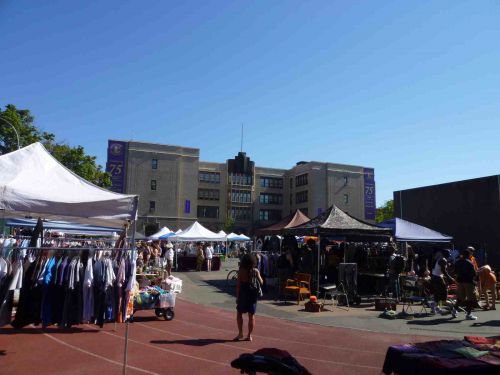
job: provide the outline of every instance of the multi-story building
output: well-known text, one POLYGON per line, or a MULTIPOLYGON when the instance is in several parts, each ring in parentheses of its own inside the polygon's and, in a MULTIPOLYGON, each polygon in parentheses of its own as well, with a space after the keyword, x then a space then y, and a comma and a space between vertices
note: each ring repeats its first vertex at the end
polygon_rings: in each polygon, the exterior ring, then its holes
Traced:
POLYGON ((237 156, 222 163, 199 161, 199 149, 177 146, 130 141, 129 142, 110 140, 108 144, 108 158, 106 170, 111 173, 113 182, 112 191, 139 194, 139 229, 149 234, 161 226, 167 226, 171 229, 185 228, 195 220, 217 232, 231 222, 236 230, 252 234, 254 229, 270 225, 298 208, 310 217, 314 217, 333 204, 359 219, 373 222, 375 218, 375 192, 374 169, 326 162, 300 162, 290 169, 269 168, 256 166, 244 152, 239 152, 237 156))

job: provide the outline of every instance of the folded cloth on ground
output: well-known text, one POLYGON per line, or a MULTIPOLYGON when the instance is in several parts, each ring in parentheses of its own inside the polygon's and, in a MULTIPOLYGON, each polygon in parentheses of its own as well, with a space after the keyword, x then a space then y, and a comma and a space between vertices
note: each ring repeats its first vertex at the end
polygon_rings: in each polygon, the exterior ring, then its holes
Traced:
POLYGON ((500 343, 500 340, 495 340, 497 339, 483 337, 477 336, 465 336, 464 339, 472 344, 478 345, 485 344, 489 344, 494 345, 498 343, 500 343))
POLYGON ((464 357, 469 358, 476 358, 489 354, 489 351, 481 351, 471 347, 461 347, 463 348, 459 348, 453 349, 453 351, 460 354, 464 357))

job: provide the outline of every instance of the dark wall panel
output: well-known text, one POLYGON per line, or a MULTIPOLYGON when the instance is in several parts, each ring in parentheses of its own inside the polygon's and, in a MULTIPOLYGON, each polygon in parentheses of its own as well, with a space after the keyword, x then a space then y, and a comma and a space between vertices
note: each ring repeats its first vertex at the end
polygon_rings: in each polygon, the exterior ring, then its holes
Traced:
POLYGON ((487 249, 489 263, 500 269, 500 193, 499 189, 500 175, 481 178, 394 192, 394 208, 396 216, 453 236, 455 246, 461 248, 471 245, 487 249))

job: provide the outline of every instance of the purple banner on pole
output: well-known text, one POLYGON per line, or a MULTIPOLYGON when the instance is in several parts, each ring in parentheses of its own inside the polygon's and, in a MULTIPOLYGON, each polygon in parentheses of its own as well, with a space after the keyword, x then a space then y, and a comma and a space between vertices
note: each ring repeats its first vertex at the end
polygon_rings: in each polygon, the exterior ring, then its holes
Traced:
POLYGON ((190 213, 190 200, 185 200, 185 204, 184 213, 190 213))
POLYGON ((376 212, 376 198, 375 189, 374 168, 364 168, 363 172, 364 174, 364 200, 365 220, 375 220, 376 212))
POLYGON ((108 148, 106 168, 106 172, 110 173, 111 175, 112 186, 111 186, 110 190, 119 193, 124 193, 125 187, 125 179, 126 167, 125 160, 126 146, 126 142, 108 140, 108 148))

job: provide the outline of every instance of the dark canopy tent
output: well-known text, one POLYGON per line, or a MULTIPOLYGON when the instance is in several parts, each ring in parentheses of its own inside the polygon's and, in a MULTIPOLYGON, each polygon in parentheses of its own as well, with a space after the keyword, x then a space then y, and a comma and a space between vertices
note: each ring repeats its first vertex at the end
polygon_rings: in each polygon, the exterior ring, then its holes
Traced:
POLYGON ((295 227, 307 222, 310 220, 299 208, 294 213, 287 216, 277 223, 274 224, 265 228, 258 229, 256 232, 257 235, 276 235, 282 233, 284 229, 295 227))
POLYGON ((447 235, 417 224, 398 218, 393 218, 377 224, 381 227, 391 229, 397 241, 406 242, 423 242, 446 243, 452 241, 453 237, 447 235))
POLYGON ((388 237, 392 234, 390 229, 378 227, 355 218, 346 213, 334 205, 326 211, 305 223, 301 225, 286 229, 285 233, 296 235, 306 235, 310 236, 321 235, 340 237, 344 239, 353 241, 370 240, 388 240, 388 237))
POLYGON ((302 236, 306 235, 313 236, 318 236, 317 266, 316 283, 317 291, 319 291, 319 274, 321 237, 335 237, 335 239, 340 239, 348 241, 388 241, 392 233, 390 229, 378 227, 355 218, 346 213, 334 205, 326 211, 305 223, 295 227, 286 229, 284 233, 302 236))

